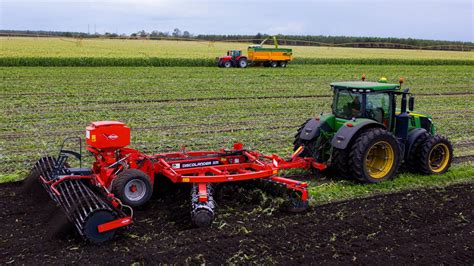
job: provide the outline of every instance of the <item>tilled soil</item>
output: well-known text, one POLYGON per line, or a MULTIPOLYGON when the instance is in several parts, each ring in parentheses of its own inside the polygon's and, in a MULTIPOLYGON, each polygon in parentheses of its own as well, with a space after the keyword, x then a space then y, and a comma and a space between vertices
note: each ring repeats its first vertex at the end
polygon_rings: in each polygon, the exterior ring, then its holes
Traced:
POLYGON ((63 234, 52 234, 51 230, 62 222, 51 200, 45 201, 21 194, 21 183, 0 184, 0 264, 50 264, 79 263, 83 264, 180 263, 213 263, 238 262, 297 264, 353 263, 368 264, 377 264, 385 262, 396 264, 414 263, 419 264, 472 264, 474 260, 474 183, 463 184, 437 189, 418 190, 316 206, 303 214, 291 214, 276 210, 263 193, 250 189, 222 188, 216 195, 219 204, 218 215, 211 227, 203 229, 194 228, 190 225, 188 195, 187 189, 172 189, 166 194, 161 193, 135 214, 135 223, 113 240, 99 246, 85 243, 75 235, 73 230, 62 230, 63 234))

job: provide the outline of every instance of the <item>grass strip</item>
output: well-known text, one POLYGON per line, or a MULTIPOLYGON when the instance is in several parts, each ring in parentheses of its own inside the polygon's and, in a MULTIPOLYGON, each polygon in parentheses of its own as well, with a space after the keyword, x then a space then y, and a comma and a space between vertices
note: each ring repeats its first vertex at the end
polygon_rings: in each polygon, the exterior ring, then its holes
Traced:
POLYGON ((369 197, 374 195, 394 193, 407 190, 424 188, 443 187, 454 184, 474 181, 474 164, 471 162, 461 164, 452 166, 448 172, 440 175, 422 175, 410 173, 402 173, 392 180, 387 181, 377 184, 360 184, 350 180, 343 180, 331 181, 327 183, 316 184, 317 181, 310 182, 309 192, 311 197, 311 201, 312 205, 320 205, 326 203, 335 202, 357 198, 369 197))

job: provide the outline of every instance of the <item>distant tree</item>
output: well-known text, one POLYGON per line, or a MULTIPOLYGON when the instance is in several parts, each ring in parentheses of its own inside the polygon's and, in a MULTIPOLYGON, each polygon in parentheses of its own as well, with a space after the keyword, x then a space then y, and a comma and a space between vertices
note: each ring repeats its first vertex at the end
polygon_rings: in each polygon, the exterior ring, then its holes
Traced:
POLYGON ((142 30, 138 32, 137 33, 138 36, 143 38, 148 36, 148 33, 144 30, 142 30))
POLYGON ((188 32, 190 31, 184 31, 182 35, 184 38, 190 38, 191 36, 192 35, 188 32))
POLYGON ((159 35, 159 31, 154 30, 154 32, 153 30, 150 34, 150 37, 158 37, 159 35))
POLYGON ((180 37, 181 35, 181 30, 180 32, 179 28, 175 28, 173 31, 172 36, 175 37, 180 37))
POLYGON ((104 35, 106 37, 117 37, 119 36, 115 33, 113 33, 105 32, 104 35))

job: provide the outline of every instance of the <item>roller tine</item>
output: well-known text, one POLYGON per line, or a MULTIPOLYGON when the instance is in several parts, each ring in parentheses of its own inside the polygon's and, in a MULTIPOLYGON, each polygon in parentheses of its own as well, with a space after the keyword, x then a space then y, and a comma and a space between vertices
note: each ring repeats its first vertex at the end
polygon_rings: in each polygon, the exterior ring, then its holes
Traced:
MULTIPOLYGON (((62 189, 61 192, 61 201, 67 203, 67 205, 63 203, 61 206, 62 206, 65 211, 67 217, 73 222, 75 227, 80 231, 82 226, 81 225, 77 216, 79 215, 77 213, 73 212, 73 207, 71 203, 67 200, 69 194, 67 193, 65 193, 65 189, 62 189)), ((67 181, 64 185, 67 191, 68 189, 68 183, 67 181)))
MULTIPOLYGON (((72 201, 72 197, 69 195, 72 195, 70 190, 68 184, 71 186, 71 190, 75 190, 74 189, 73 185, 69 182, 65 182, 67 183, 65 184, 64 185, 65 190, 64 188, 62 191, 64 194, 65 195, 61 194, 64 198, 67 203, 68 209, 69 207, 69 211, 71 214, 74 210, 73 209, 73 204, 68 201, 67 198, 70 197, 72 201), (65 192, 67 193, 64 193, 65 192)), ((78 214, 75 214, 75 216, 77 216, 79 215, 81 219, 83 219, 79 212, 78 214)), ((77 202, 77 199, 76 200, 77 202)))
POLYGON ((88 214, 86 209, 84 207, 82 201, 83 203, 83 198, 81 198, 77 191, 79 189, 77 189, 73 187, 72 189, 73 193, 72 195, 75 195, 76 201, 81 206, 77 205, 76 206, 77 212, 80 206, 81 211, 84 213, 84 217, 81 216, 81 219, 83 223, 88 214))
POLYGON ((49 181, 49 176, 46 176, 46 172, 47 166, 45 165, 49 163, 47 162, 46 162, 44 158, 41 158, 39 164, 38 162, 38 166, 40 169, 40 173, 43 177, 44 178, 49 181))
MULTIPOLYGON (((103 203, 101 202, 103 201, 99 201, 97 195, 93 194, 90 190, 87 189, 86 191, 91 198, 96 199, 93 202, 95 206, 95 209, 101 208, 105 207, 105 206, 101 206, 104 204, 100 204, 102 205, 100 206, 97 204, 98 202, 103 203)), ((107 207, 109 206, 106 206, 106 208, 107 207)))
MULTIPOLYGON (((79 181, 78 183, 78 187, 81 187, 78 189, 82 196, 82 199, 85 199, 87 207, 88 207, 90 212, 92 212, 94 210, 91 205, 89 201, 89 199, 84 192, 83 187, 79 185, 79 181)), ((81 202, 82 204, 82 201, 81 202)))

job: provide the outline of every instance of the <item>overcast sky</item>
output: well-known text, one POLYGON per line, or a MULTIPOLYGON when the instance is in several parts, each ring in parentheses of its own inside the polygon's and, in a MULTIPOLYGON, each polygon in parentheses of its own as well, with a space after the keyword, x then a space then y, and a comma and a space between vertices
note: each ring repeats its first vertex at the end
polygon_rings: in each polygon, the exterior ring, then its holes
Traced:
POLYGON ((88 32, 88 26, 91 33, 96 29, 98 33, 111 32, 129 34, 142 29, 149 31, 155 30, 172 32, 175 27, 196 34, 250 34, 263 33, 274 34, 370 36, 466 41, 473 41, 473 0, 299 0, 290 1, 270 0, 247 1, 243 0, 198 0, 192 1, 166 0, 38 0, 1 0, 1 14, 0 29, 69 31, 88 32))

